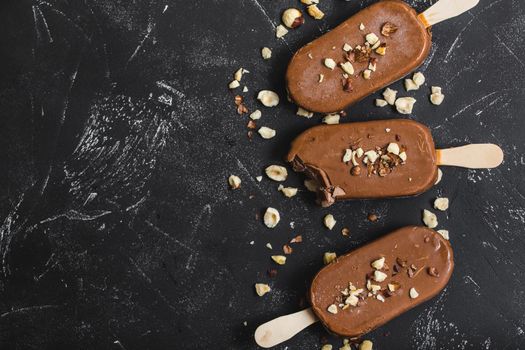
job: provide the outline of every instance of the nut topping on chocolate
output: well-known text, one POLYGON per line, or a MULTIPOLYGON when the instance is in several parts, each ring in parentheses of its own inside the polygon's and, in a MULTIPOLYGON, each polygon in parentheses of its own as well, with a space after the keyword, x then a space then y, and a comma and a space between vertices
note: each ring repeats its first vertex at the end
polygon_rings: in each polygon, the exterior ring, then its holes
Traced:
POLYGON ((371 265, 374 269, 379 270, 383 268, 385 263, 385 257, 383 257, 381 258, 376 260, 371 263, 371 265))
POLYGON ((418 297, 419 295, 419 294, 415 288, 410 288, 409 292, 410 298, 414 299, 418 297))
POLYGON ((381 30, 381 34, 384 36, 389 37, 391 33, 392 34, 395 33, 398 29, 398 27, 394 24, 390 22, 386 22, 382 27, 381 30))
POLYGON ((431 276, 435 277, 439 277, 439 273, 435 267, 430 267, 427 269, 427 273, 431 276))
POLYGON ((330 305, 327 309, 327 311, 333 314, 337 314, 338 310, 336 305, 334 304, 330 305))

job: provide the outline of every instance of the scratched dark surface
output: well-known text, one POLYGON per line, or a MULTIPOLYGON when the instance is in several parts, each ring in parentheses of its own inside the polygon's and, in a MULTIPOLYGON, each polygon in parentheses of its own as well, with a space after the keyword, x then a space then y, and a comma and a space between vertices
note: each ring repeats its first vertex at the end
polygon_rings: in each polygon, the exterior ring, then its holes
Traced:
MULTIPOLYGON (((489 171, 445 168, 442 183, 417 198, 339 203, 326 210, 315 206, 313 195, 304 190, 292 199, 285 198, 270 179, 254 180, 268 164, 280 164, 293 137, 308 127, 320 123, 320 115, 308 120, 294 115, 295 107, 286 101, 282 75, 292 52, 373 1, 322 0, 320 6, 328 15, 320 22, 307 17, 305 25, 278 41, 273 34, 281 12, 289 6, 303 6, 296 0, 133 1, 117 0, 2 0, 0 12, 0 349, 256 349, 252 334, 258 324, 301 309, 311 278, 320 269, 324 251, 346 252, 399 226, 420 223, 421 209, 429 208, 436 195, 450 197, 452 207, 445 213, 438 213, 439 228, 449 229, 456 260, 455 272, 445 292, 366 336, 379 349, 525 349, 525 183, 524 135, 525 85, 525 2, 518 0, 482 0, 474 10, 434 27, 432 53, 423 66, 428 87, 405 94, 418 98, 412 118, 429 125, 440 148, 476 142, 500 143, 506 156, 503 166, 489 171), (246 138, 247 117, 237 116, 228 83, 239 66, 251 71, 241 81, 250 91, 244 94, 249 110, 261 109, 264 115, 258 124, 276 128, 277 136, 270 140, 246 138), (275 267, 269 258, 298 233, 304 238, 273 279, 267 276, 266 269, 275 267), (272 110, 258 105, 255 96, 258 89, 275 89, 283 102, 272 110), (269 206, 280 209, 282 222, 271 231, 255 216, 269 206), (429 85, 442 85, 446 101, 438 108, 428 102, 429 85), (253 291, 254 282, 270 283, 273 291, 260 299, 253 291), (322 217, 331 212, 338 222, 333 232, 322 227, 322 217), (231 173, 242 177, 240 190, 229 190, 226 179, 231 173), (273 48, 273 59, 264 62, 259 55, 263 45, 273 48), (370 211, 379 214, 379 222, 371 223, 365 218, 370 211), (339 233, 344 225, 352 230, 349 239, 339 233), (264 246, 270 241, 273 252, 264 246)), ((317 349, 327 341, 338 348, 342 341, 315 324, 276 349, 317 349)), ((391 109, 373 107, 374 95, 348 109, 347 121, 400 117, 391 109)), ((302 188, 302 177, 292 173, 285 184, 302 188)), ((420 12, 432 2, 411 0, 420 12)), ((393 86, 403 92, 400 82, 393 86)))

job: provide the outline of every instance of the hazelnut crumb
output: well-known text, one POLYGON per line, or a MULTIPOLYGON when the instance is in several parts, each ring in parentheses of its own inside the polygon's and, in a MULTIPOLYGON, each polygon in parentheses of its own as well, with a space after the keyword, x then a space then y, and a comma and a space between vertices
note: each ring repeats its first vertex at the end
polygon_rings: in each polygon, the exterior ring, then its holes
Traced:
POLYGON ((419 295, 419 294, 416 289, 412 287, 413 288, 410 288, 409 292, 410 298, 414 299, 418 297, 419 295))
POLYGON ((273 255, 271 257, 273 261, 280 265, 284 265, 286 262, 286 257, 282 255, 273 255))
POLYGON ((271 289, 268 284, 258 283, 256 283, 255 286, 255 290, 258 296, 262 297, 263 296, 267 293, 271 291, 271 289))
POLYGON ((334 304, 330 305, 327 309, 327 311, 333 314, 337 314, 338 310, 336 305, 334 304))
POLYGON ((276 135, 276 131, 273 129, 264 126, 260 128, 259 128, 258 132, 262 138, 266 139, 270 139, 274 137, 276 135))
POLYGON ((341 234, 346 237, 350 235, 350 230, 348 228, 344 227, 341 231, 341 234))
POLYGON ((307 11, 309 15, 315 19, 319 20, 323 18, 325 14, 314 4, 307 6, 307 11))
POLYGON ((323 261, 325 265, 327 265, 329 264, 337 258, 337 256, 335 252, 325 252, 323 256, 323 261))
POLYGON ((449 205, 449 199, 447 198, 436 198, 434 202, 434 208, 437 209, 441 211, 445 211, 448 209, 449 205))
POLYGON ((277 165, 271 165, 267 167, 266 166, 265 172, 268 177, 273 180, 278 182, 282 182, 285 181, 288 175, 287 169, 285 167, 277 165))
POLYGON ((331 58, 325 58, 323 62, 326 67, 332 70, 336 67, 336 62, 331 58))
POLYGON ((324 225, 330 230, 332 230, 336 223, 336 221, 333 215, 331 214, 327 214, 324 218, 324 225))
POLYGON ((288 32, 288 31, 285 26, 281 25, 278 25, 276 28, 276 36, 277 38, 281 38, 285 36, 288 32))
POLYGON ((238 176, 234 175, 232 175, 228 178, 228 182, 230 186, 232 189, 236 189, 240 188, 241 184, 241 180, 238 176))
POLYGON ((373 348, 373 343, 369 340, 364 340, 359 346, 359 350, 372 350, 373 348))
POLYGON ((425 225, 430 228, 434 228, 437 227, 438 223, 438 221, 436 215, 428 210, 424 209, 423 212, 423 217, 422 219, 425 225))
POLYGON ((273 228, 276 227, 280 220, 280 215, 277 209, 270 207, 268 207, 265 212, 263 220, 264 220, 264 224, 269 228, 273 228))
POLYGON ((368 214, 367 218, 370 222, 374 222, 378 221, 378 216, 376 214, 372 213, 371 213, 369 214, 368 214))
POLYGON ((271 49, 267 47, 263 47, 261 51, 261 55, 264 60, 267 60, 271 58, 272 56, 272 51, 271 49))

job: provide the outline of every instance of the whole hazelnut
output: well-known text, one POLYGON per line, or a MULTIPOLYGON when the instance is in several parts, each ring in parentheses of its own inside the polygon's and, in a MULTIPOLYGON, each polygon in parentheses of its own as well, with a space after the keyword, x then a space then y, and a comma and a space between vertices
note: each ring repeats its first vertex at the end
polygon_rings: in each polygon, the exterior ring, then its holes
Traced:
POLYGON ((361 167, 359 166, 355 166, 353 167, 352 167, 351 171, 351 175, 355 176, 359 176, 361 173, 361 167))
POLYGON ((289 8, 283 12, 282 18, 283 24, 287 27, 292 29, 298 27, 304 23, 304 18, 301 12, 297 9, 293 8, 289 8))

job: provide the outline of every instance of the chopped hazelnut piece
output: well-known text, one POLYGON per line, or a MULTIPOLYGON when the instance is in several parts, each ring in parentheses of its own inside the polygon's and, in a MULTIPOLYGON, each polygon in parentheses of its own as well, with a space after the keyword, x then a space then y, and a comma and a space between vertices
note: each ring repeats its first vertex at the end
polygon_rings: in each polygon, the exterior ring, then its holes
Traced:
POLYGON ((360 146, 356 151, 357 158, 358 157, 362 157, 364 153, 363 149, 360 146))
POLYGON ((373 343, 369 340, 364 340, 359 346, 359 350, 372 350, 373 348, 373 343))
POLYGON ((389 88, 388 88, 383 92, 383 96, 387 103, 391 105, 394 105, 396 100, 397 91, 389 88))
POLYGON ((385 261, 385 257, 381 257, 381 258, 376 260, 371 263, 371 265, 374 269, 379 270, 383 268, 384 266, 385 261))
POLYGON ((439 277, 439 273, 437 269, 434 267, 430 267, 427 269, 427 273, 431 276, 435 277, 439 277))
POLYGON ((441 87, 433 86, 431 88, 431 93, 434 94, 440 94, 442 93, 442 89, 441 87))
POLYGON ((324 61, 324 65, 328 68, 332 70, 336 67, 336 62, 331 58, 325 58, 324 61))
POLYGON ((323 82, 324 78, 324 74, 319 74, 319 77, 318 82, 321 83, 323 82))
POLYGON ((387 285, 388 289, 390 292, 394 292, 398 290, 400 286, 398 283, 394 282, 395 283, 390 283, 387 285))
POLYGON ((370 213, 369 215, 368 213, 367 219, 371 222, 376 222, 378 220, 378 216, 376 214, 370 213))
POLYGON ((288 31, 285 26, 281 25, 278 25, 276 28, 276 36, 277 38, 281 38, 285 36, 288 32, 288 31))
POLYGON ((255 290, 258 296, 262 297, 263 296, 267 293, 271 291, 271 289, 268 284, 258 283, 256 283, 255 286, 255 290))
POLYGON ((375 50, 375 52, 379 55, 383 56, 386 55, 386 43, 381 43, 375 50))
POLYGON ((366 41, 371 45, 372 45, 376 44, 379 40, 378 36, 374 33, 370 33, 365 36, 366 41))
POLYGON ((234 175, 232 175, 228 178, 228 182, 230 186, 232 189, 236 189, 240 188, 241 184, 241 180, 238 176, 234 175))
POLYGON ((359 302, 359 298, 358 297, 354 295, 351 295, 345 299, 345 304, 353 306, 357 306, 358 302, 359 302))
POLYGON ((327 214, 324 218, 324 225, 330 230, 332 230, 336 223, 336 221, 333 215, 331 214, 327 214))
POLYGON ((350 172, 352 176, 359 176, 361 173, 361 167, 357 166, 354 166, 352 167, 350 172))
POLYGON ((352 155, 353 153, 351 149, 346 149, 344 154, 343 157, 342 161, 345 163, 347 163, 351 161, 352 155))
POLYGON ((263 49, 261 51, 261 55, 263 59, 267 60, 271 58, 272 56, 272 51, 271 49, 267 47, 263 47, 263 49))
POLYGON ((282 187, 280 190, 285 196, 289 198, 293 197, 297 194, 298 190, 297 188, 289 187, 282 187))
POLYGON ((430 228, 434 228, 437 227, 438 223, 438 221, 436 215, 428 210, 424 209, 423 211, 423 215, 422 219, 425 225, 430 228))
POLYGON ((228 86, 230 90, 231 89, 235 89, 239 87, 240 85, 239 81, 235 80, 234 80, 230 82, 228 86))
POLYGON ((354 74, 354 68, 352 64, 351 63, 347 61, 348 62, 342 63, 340 65, 341 67, 347 74, 352 75, 354 74))
POLYGON ((424 84, 425 82, 425 78, 423 74, 424 73, 419 72, 415 72, 417 73, 414 73, 412 79, 413 81, 418 87, 424 84))
POLYGON ((334 304, 330 305, 327 309, 327 311, 333 314, 337 314, 338 310, 336 305, 334 304))
POLYGON ((406 91, 418 90, 419 89, 419 85, 418 85, 411 79, 405 79, 404 82, 404 84, 406 91))
POLYGON ((399 153, 399 156, 404 163, 407 159, 407 155, 406 152, 402 151, 404 152, 399 153))
POLYGON ((348 52, 353 50, 352 46, 348 45, 350 44, 345 43, 343 47, 343 51, 348 52))
POLYGON ((374 270, 374 275, 373 277, 376 282, 382 282, 387 278, 387 274, 384 273, 380 271, 376 270, 375 272, 374 270))
POLYGON ((234 79, 240 82, 244 73, 248 73, 250 72, 242 68, 240 68, 235 72, 234 77, 234 79))
POLYGON ((307 6, 307 11, 309 15, 315 19, 319 20, 323 18, 325 14, 314 4, 307 6))
POLYGON ((256 179, 258 182, 261 182, 263 178, 262 176, 257 176, 256 179))
POLYGON ((274 208, 270 207, 268 207, 264 215, 263 219, 264 223, 268 228, 272 228, 276 227, 280 220, 280 215, 278 211, 274 208))
POLYGON ((381 30, 381 34, 384 36, 389 37, 389 36, 397 31, 398 27, 394 24, 390 22, 386 22, 382 27, 381 30))
POLYGON ((449 240, 449 231, 447 230, 441 229, 443 230, 437 230, 437 231, 444 239, 449 240))
POLYGON ((304 18, 302 14, 298 9, 294 8, 288 8, 290 9, 285 10, 282 15, 282 21, 285 26, 291 29, 297 28, 298 27, 304 23, 304 18))
POLYGON ((340 119, 340 115, 338 114, 331 114, 326 116, 322 119, 322 121, 323 123, 328 124, 339 124, 340 119))
POLYGON ((442 173, 441 169, 438 168, 438 174, 435 184, 436 185, 441 181, 443 173, 442 173))
POLYGON ((260 110, 255 110, 255 111, 251 113, 249 117, 253 120, 257 120, 261 118, 262 114, 260 110))
POLYGON ((359 30, 363 31, 365 29, 365 25, 362 23, 360 23, 359 28, 359 30))
POLYGON ((270 243, 266 243, 266 245, 265 245, 268 249, 272 250, 273 248, 271 244, 270 243))
POLYGON ((322 346, 321 349, 322 350, 332 350, 333 348, 334 347, 330 344, 326 344, 322 346))
POLYGON ((337 258, 337 256, 335 252, 325 252, 323 256, 323 261, 325 265, 327 265, 329 264, 337 258))
POLYGON ((382 99, 375 99, 375 105, 378 107, 383 107, 387 105, 388 104, 386 100, 382 99))
POLYGON ((308 5, 317 4, 319 3, 319 0, 301 0, 301 3, 308 5))
POLYGON ((413 107, 416 101, 417 100, 411 97, 402 97, 396 99, 395 104, 397 111, 402 114, 408 114, 412 113, 413 107))
POLYGON ((309 179, 305 179, 307 180, 304 180, 304 184, 308 191, 313 192, 317 192, 318 188, 317 182, 313 180, 309 179))
POLYGON ((286 243, 283 247, 283 252, 288 255, 292 253, 293 251, 293 249, 287 244, 286 243))
POLYGON ((258 131, 258 132, 262 138, 266 139, 270 139, 274 137, 276 135, 276 131, 273 129, 263 126, 258 131))
POLYGON ((271 257, 273 261, 280 265, 284 265, 286 262, 286 257, 282 255, 273 255, 271 257))
POLYGON ((368 160, 367 163, 374 163, 377 159, 379 155, 378 155, 376 151, 372 150, 371 150, 364 153, 366 159, 368 160))
POLYGON ((378 294, 377 296, 376 294, 376 299, 382 302, 385 302, 385 298, 380 294, 378 294))
POLYGON ((285 167, 277 165, 269 165, 265 170, 266 175, 272 180, 280 182, 285 181, 288 175, 287 169, 285 167))
POLYGON ((350 235, 350 231, 349 229, 345 227, 345 229, 344 227, 341 231, 341 234, 344 236, 348 236, 350 235))
POLYGON ((437 209, 441 211, 445 211, 448 209, 449 205, 449 199, 447 198, 436 198, 434 202, 434 208, 437 209))
POLYGON ((394 154, 399 155, 400 151, 400 148, 398 144, 396 143, 390 143, 387 148, 387 151, 394 154))
POLYGON ((306 118, 310 118, 312 117, 314 113, 304 109, 300 107, 298 107, 298 109, 296 113, 296 115, 301 116, 306 118))
POLYGON ((440 105, 443 101, 445 96, 443 95, 441 91, 441 87, 432 86, 431 89, 432 94, 430 96, 430 101, 435 105, 440 105))
POLYGON ((261 90, 258 94, 257 98, 264 106, 269 107, 273 107, 279 104, 279 97, 275 92, 268 90, 261 90))
POLYGON ((371 79, 371 75, 372 71, 369 69, 367 69, 363 71, 363 78, 367 80, 371 79))
POLYGON ((409 292, 410 298, 414 299, 418 297, 419 295, 419 294, 415 288, 410 288, 409 292))

